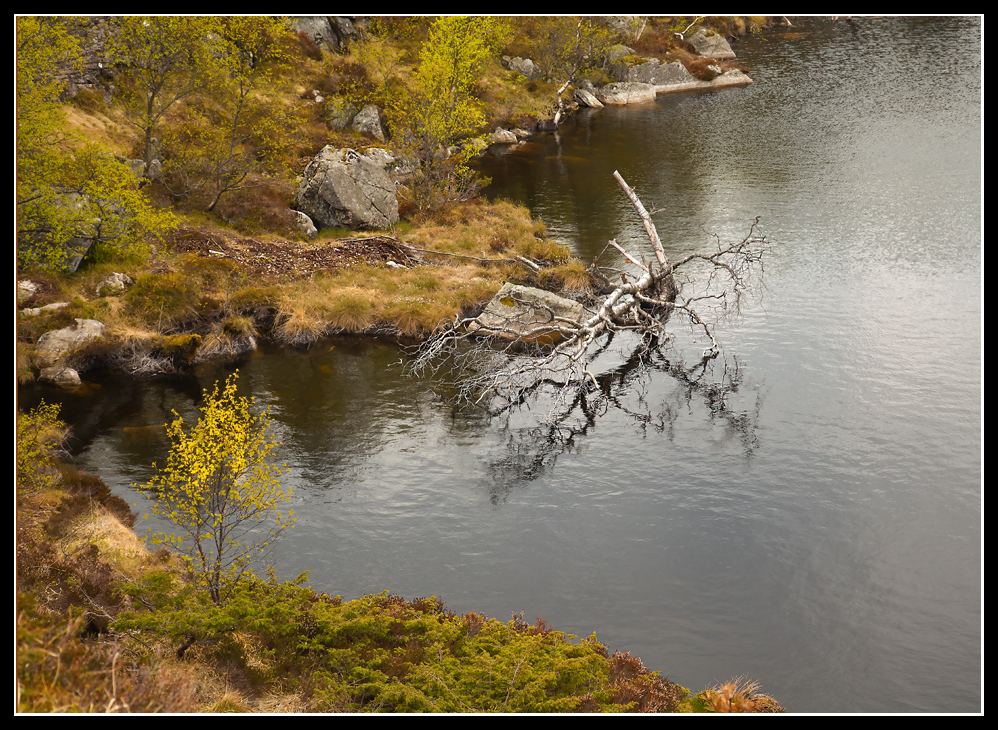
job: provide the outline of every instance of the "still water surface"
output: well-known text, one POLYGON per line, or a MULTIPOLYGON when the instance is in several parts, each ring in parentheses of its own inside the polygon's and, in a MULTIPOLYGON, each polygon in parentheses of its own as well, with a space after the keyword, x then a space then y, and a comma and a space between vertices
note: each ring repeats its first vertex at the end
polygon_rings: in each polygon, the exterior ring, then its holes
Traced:
MULTIPOLYGON (((979 711, 981 700, 982 451, 981 308, 981 28, 977 18, 859 20, 855 25, 810 19, 734 46, 756 83, 745 89, 661 97, 653 104, 579 114, 555 135, 542 135, 512 155, 488 163, 491 193, 522 201, 583 258, 595 257, 610 238, 647 254, 645 233, 610 175, 617 168, 654 214, 670 256, 743 236, 756 215, 771 243, 761 295, 719 330, 730 372, 737 366, 740 380, 725 402, 683 387, 660 359, 646 372, 629 366, 634 343, 620 342, 601 362, 613 400, 596 414, 575 410, 555 428, 541 426, 544 403, 503 423, 452 411, 428 383, 398 376, 399 351, 386 343, 334 341, 302 353, 272 352, 239 364, 241 392, 271 406, 281 431, 299 525, 278 550, 278 571, 289 578, 309 569, 311 586, 349 598, 387 589, 410 598, 435 594, 456 612, 479 610, 504 620, 513 610, 641 656, 648 666, 693 689, 739 674, 757 679, 791 711, 979 711)), ((173 410, 194 419, 198 395, 235 366, 208 368, 192 378, 137 382, 94 373, 90 396, 37 388, 21 392, 21 405, 60 399, 74 428, 75 460, 145 510, 131 483, 147 481, 168 446, 159 428, 173 410)), ((700 347, 679 328, 678 348, 700 347)))

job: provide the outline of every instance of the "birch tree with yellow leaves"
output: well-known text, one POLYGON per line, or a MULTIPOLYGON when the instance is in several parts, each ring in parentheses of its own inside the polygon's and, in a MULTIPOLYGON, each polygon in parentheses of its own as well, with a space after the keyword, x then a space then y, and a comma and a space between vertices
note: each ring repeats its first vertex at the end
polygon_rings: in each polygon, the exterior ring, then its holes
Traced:
POLYGON ((196 583, 207 590, 215 604, 224 603, 239 580, 252 574, 250 561, 267 557, 283 532, 294 524, 293 509, 281 510, 292 494, 279 484, 288 467, 273 460, 280 443, 273 433, 273 421, 266 410, 256 416, 251 413, 252 400, 236 395, 236 372, 227 379, 221 393, 217 382, 212 392, 205 390, 200 420, 191 430, 185 432, 183 419, 173 411, 177 418, 166 429, 173 444, 165 467, 143 488, 155 501, 151 513, 177 524, 178 533, 153 535, 153 544, 166 544, 180 553, 196 583))

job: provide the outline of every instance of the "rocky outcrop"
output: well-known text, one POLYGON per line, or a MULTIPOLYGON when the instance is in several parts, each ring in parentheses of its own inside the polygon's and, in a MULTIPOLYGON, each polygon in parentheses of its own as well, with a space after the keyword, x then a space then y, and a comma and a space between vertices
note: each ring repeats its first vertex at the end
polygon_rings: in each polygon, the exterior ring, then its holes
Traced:
POLYGON ((584 88, 580 88, 575 90, 573 97, 581 106, 592 108, 601 108, 604 106, 592 92, 584 88))
POLYGON ((384 165, 351 149, 337 150, 327 144, 305 168, 304 179, 295 195, 294 208, 310 217, 317 227, 336 227, 383 230, 395 225, 399 219, 395 185, 384 165))
POLYGON ((555 343, 561 336, 556 329, 559 325, 558 319, 565 319, 578 323, 587 312, 582 304, 544 290, 508 283, 503 285, 478 318, 469 326, 469 330, 482 335, 493 336, 508 340, 518 340, 543 344, 555 343))
POLYGON ((289 18, 290 23, 295 32, 304 33, 312 40, 317 47, 326 52, 346 52, 348 42, 360 38, 360 33, 352 17, 338 16, 298 16, 289 18))
POLYGON ((615 82, 604 86, 596 90, 596 97, 605 105, 622 105, 652 101, 657 94, 692 90, 751 85, 753 80, 740 70, 732 70, 721 73, 711 80, 701 80, 691 75, 680 63, 656 65, 656 74, 669 75, 664 82, 658 80, 658 75, 649 75, 649 78, 655 78, 657 83, 629 82, 615 82))
POLYGON ((39 380, 53 382, 64 387, 75 387, 81 384, 78 372, 65 364, 65 361, 77 348, 104 335, 105 325, 95 320, 77 318, 75 325, 58 330, 47 332, 40 336, 36 344, 34 357, 35 363, 40 369, 39 380))
POLYGON ((614 64, 611 69, 611 74, 614 79, 619 82, 641 83, 659 86, 670 86, 687 83, 697 79, 679 62, 665 63, 653 58, 637 64, 629 64, 625 61, 620 61, 614 64))
POLYGON ((530 59, 526 59, 519 57, 502 56, 502 63, 503 66, 520 74, 525 77, 528 81, 538 79, 542 77, 544 73, 540 66, 530 59))
POLYGON ((372 105, 365 105, 354 117, 350 125, 352 129, 358 132, 372 136, 382 142, 386 141, 378 109, 372 105))
POLYGON ((333 52, 339 48, 339 38, 326 16, 300 16, 288 18, 295 32, 307 34, 317 47, 327 52, 333 52))
POLYGON ((122 293, 128 287, 134 284, 134 280, 126 274, 115 272, 108 276, 103 278, 97 286, 96 291, 97 296, 108 296, 122 293))
POLYGON ((728 42, 725 37, 714 32, 701 27, 697 33, 685 39, 695 47, 698 53, 702 56, 719 60, 728 60, 736 58, 736 54, 732 50, 728 42))

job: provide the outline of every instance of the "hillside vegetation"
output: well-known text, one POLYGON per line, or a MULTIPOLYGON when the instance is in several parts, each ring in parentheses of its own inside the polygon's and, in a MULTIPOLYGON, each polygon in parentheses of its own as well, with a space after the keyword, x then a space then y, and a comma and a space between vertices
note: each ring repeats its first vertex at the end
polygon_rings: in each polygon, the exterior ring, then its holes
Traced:
MULTIPOLYGON (((674 34, 705 24, 727 34, 764 26, 766 18, 632 18, 620 23, 585 18, 354 18, 355 32, 330 48, 278 17, 16 18, 17 30, 17 277, 35 286, 20 301, 17 344, 19 382, 30 382, 44 366, 35 349, 41 335, 89 318, 105 323, 104 335, 72 351, 66 363, 80 370, 115 366, 135 375, 182 370, 203 359, 237 354, 260 337, 297 347, 343 331, 387 335, 403 340, 424 337, 443 319, 477 310, 508 280, 580 296, 592 296, 598 284, 525 208, 506 200, 484 201, 471 165, 497 127, 532 131, 565 107, 574 84, 607 82, 607 49, 623 41, 642 54, 697 64, 696 54, 674 34), (291 207, 305 165, 326 145, 359 150, 384 147, 419 170, 398 187, 401 221, 387 230, 301 232, 291 207), (343 106, 379 108, 386 139, 330 121, 343 106), (544 73, 533 80, 502 65, 501 55, 534 58, 544 73), (111 273, 124 273, 132 282, 122 291, 109 291, 103 282, 111 273)), ((78 473, 59 460, 67 430, 55 407, 44 405, 17 418, 17 711, 25 712, 583 711, 783 711, 755 685, 738 680, 694 694, 592 636, 580 640, 514 613, 508 622, 471 612, 457 616, 435 597, 407 599, 385 592, 348 601, 307 588, 306 574, 288 583, 242 571, 226 592, 209 590, 167 546, 151 552, 132 530, 137 516, 97 477, 78 473)))
POLYGON ((351 36, 329 50, 281 18, 17 18, 18 277, 36 286, 20 303, 41 312, 18 320, 18 373, 24 383, 46 366, 33 355, 39 335, 85 318, 105 323, 105 336, 67 363, 79 370, 109 366, 140 374, 182 369, 199 360, 245 351, 262 335, 283 344, 304 345, 339 331, 423 337, 443 318, 475 310, 508 280, 581 296, 597 285, 524 207, 503 200, 487 202, 476 196, 483 183, 469 166, 497 128, 533 134, 570 102, 574 86, 608 82, 609 49, 624 41, 644 55, 682 61, 695 70, 695 52, 675 34, 708 24, 736 33, 763 24, 766 18, 356 18, 351 36), (357 232, 326 228, 310 239, 299 227, 292 206, 304 167, 325 146, 358 149, 385 148, 415 171, 397 183, 400 221, 388 230, 357 232), (341 124, 339 114, 367 107, 379 109, 380 128, 341 124), (501 56, 535 58, 539 75, 530 79, 501 63, 501 56), (356 240, 384 237, 409 246, 401 251, 409 260, 396 262, 384 247, 356 240), (110 273, 126 274, 136 284, 122 292, 100 288, 110 273))

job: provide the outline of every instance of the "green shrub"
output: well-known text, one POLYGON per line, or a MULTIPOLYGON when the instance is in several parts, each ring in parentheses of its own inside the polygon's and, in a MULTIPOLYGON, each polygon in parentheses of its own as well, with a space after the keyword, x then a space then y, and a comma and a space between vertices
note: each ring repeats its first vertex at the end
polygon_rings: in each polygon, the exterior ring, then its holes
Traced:
POLYGON ((141 630, 146 637, 167 636, 186 650, 195 641, 214 647, 214 654, 245 663, 249 647, 264 681, 307 684, 316 709, 330 711, 443 712, 526 711, 537 712, 596 711, 676 711, 688 691, 645 669, 639 660, 624 652, 611 655, 593 636, 581 641, 550 628, 541 618, 532 626, 519 615, 504 623, 472 612, 458 617, 434 597, 409 600, 385 592, 345 603, 302 586, 305 576, 287 583, 254 579, 241 584, 223 607, 162 576, 129 590, 156 611, 139 611, 120 616, 116 626, 121 631, 141 630), (233 638, 237 633, 245 643, 237 647, 233 638))

